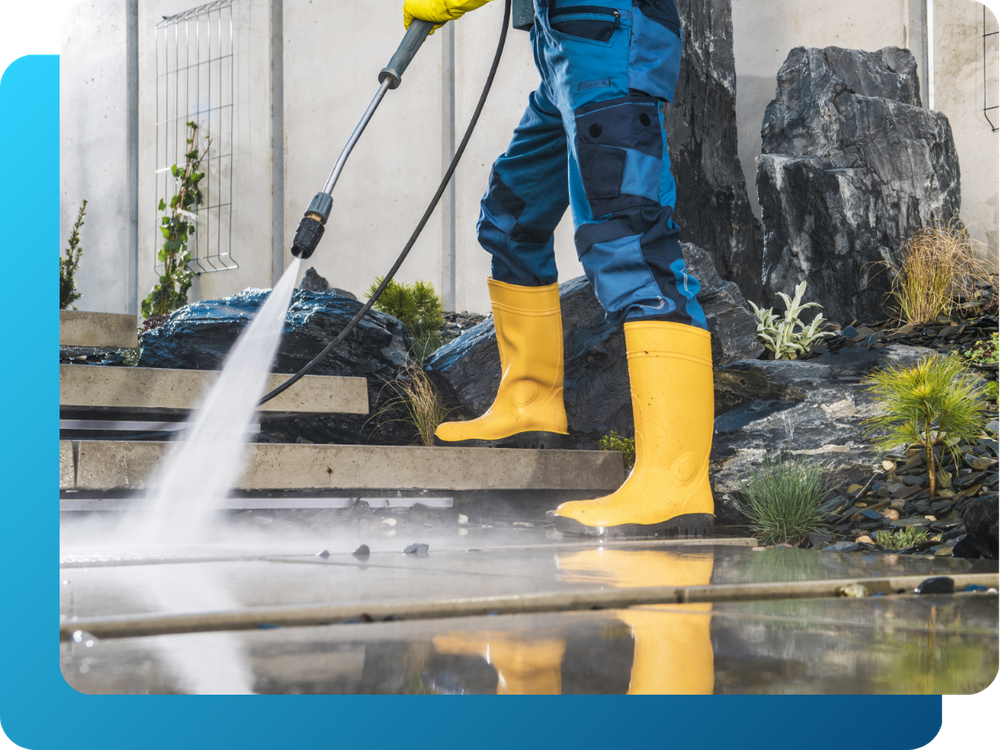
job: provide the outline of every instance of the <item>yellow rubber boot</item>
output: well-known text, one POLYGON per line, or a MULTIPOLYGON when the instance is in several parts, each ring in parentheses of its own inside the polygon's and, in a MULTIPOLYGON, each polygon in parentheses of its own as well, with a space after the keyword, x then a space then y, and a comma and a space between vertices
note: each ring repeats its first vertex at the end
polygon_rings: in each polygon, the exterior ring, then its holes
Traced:
MULTIPOLYGON (((634 640, 634 653, 628 694, 711 694, 714 690, 714 655, 710 635, 712 603, 643 606, 614 611, 615 616, 628 625, 634 640)), ((709 586, 714 565, 714 555, 702 551, 622 550, 602 548, 558 555, 557 562, 561 579, 569 582, 609 585, 616 587, 709 586)))
POLYGON ((497 695, 527 695, 561 694, 561 666, 566 646, 565 640, 560 638, 540 639, 519 638, 516 634, 500 632, 447 633, 433 638, 433 646, 438 653, 452 655, 479 655, 497 670, 498 680, 497 695))
POLYGON ((636 436, 636 463, 625 483, 612 495, 593 500, 566 502, 556 509, 555 528, 568 533, 596 536, 709 536, 714 525, 714 503, 708 477, 708 470, 714 423, 714 396, 710 333, 692 326, 662 321, 637 321, 624 324, 636 436))
POLYGON ((540 287, 517 286, 488 279, 501 365, 501 380, 494 403, 484 415, 471 421, 441 423, 435 433, 438 445, 485 447, 504 446, 526 448, 550 448, 563 446, 568 431, 563 395, 564 364, 562 327, 557 284, 540 287))

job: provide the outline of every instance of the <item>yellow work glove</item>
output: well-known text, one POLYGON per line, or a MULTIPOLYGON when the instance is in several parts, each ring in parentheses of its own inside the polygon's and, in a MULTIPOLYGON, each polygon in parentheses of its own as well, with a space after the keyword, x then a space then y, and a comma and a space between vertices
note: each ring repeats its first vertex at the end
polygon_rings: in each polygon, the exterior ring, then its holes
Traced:
POLYGON ((435 31, 448 21, 459 18, 467 12, 475 10, 491 0, 405 0, 403 8, 404 22, 404 27, 408 29, 411 22, 415 19, 436 22, 435 31))

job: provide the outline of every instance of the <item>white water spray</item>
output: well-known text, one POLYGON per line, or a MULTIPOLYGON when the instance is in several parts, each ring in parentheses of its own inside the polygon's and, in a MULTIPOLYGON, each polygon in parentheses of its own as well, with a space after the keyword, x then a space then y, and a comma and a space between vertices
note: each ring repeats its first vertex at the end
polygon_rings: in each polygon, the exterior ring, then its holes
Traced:
POLYGON ((172 445, 156 475, 142 524, 137 533, 146 543, 174 546, 204 542, 212 517, 237 481, 244 467, 246 436, 267 382, 277 350, 301 261, 295 258, 227 356, 221 374, 189 421, 190 426, 184 438, 172 445))

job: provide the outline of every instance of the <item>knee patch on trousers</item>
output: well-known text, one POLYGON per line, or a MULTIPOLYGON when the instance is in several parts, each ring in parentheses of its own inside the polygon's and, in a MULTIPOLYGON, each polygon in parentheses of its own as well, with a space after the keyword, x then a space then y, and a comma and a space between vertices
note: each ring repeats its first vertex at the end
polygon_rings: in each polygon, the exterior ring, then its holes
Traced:
POLYGON ((660 186, 664 155, 664 146, 657 99, 641 95, 630 95, 625 97, 590 104, 575 110, 577 156, 584 189, 594 217, 637 206, 660 204, 660 186))
POLYGON ((493 278, 503 282, 525 286, 540 286, 554 283, 557 278, 555 262, 550 246, 554 228, 535 228, 520 223, 519 219, 526 206, 525 201, 506 185, 494 169, 491 173, 489 187, 481 203, 481 210, 477 231, 480 243, 493 257, 493 278))

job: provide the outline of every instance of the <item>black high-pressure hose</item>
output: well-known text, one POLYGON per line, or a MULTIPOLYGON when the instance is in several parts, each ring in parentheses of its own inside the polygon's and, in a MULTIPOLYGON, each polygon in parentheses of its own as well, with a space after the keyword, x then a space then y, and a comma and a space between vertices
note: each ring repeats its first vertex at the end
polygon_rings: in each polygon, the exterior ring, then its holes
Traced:
POLYGON ((301 369, 278 387, 262 397, 258 404, 262 405, 288 389, 310 371, 350 334, 372 307, 386 288, 406 258, 432 214, 452 177, 471 137, 485 104, 496 74, 504 47, 510 22, 511 8, 511 0, 506 0, 501 33, 489 74, 475 110, 462 140, 434 196, 400 254, 391 268, 370 298, 341 332, 315 357, 301 369))

